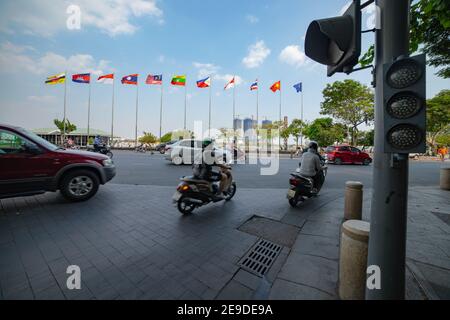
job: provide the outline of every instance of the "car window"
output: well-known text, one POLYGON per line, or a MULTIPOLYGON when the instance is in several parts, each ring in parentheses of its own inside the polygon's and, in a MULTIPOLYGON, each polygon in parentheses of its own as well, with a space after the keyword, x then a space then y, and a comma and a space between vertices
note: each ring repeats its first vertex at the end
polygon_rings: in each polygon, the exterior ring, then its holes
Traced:
POLYGON ((0 155, 11 154, 16 154, 25 153, 24 145, 30 145, 36 145, 31 142, 17 134, 4 130, 0 130, 0 155))
POLYGON ((187 140, 185 140, 181 142, 180 145, 180 146, 185 147, 190 147, 191 145, 191 141, 187 140))
POLYGON ((342 147, 341 148, 340 146, 339 151, 344 152, 350 151, 350 148, 346 146, 342 147))
POLYGON ((202 148, 202 142, 200 141, 195 141, 196 148, 202 148))
POLYGON ((21 128, 20 130, 23 135, 35 141, 39 144, 43 146, 49 150, 54 151, 59 148, 57 146, 53 144, 41 137, 32 132, 29 131, 21 128))
POLYGON ((328 147, 327 147, 325 152, 327 153, 331 153, 331 152, 335 151, 335 147, 331 146, 330 146, 328 147))
POLYGON ((351 150, 353 152, 358 153, 361 151, 357 148, 352 147, 351 150))

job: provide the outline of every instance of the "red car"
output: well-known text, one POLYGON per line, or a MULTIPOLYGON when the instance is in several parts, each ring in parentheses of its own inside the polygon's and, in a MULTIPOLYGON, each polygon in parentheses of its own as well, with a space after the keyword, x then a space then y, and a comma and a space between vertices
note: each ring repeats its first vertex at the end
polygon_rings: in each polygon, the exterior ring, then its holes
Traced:
POLYGON ((83 201, 89 199, 97 193, 100 184, 104 184, 112 179, 116 173, 115 165, 109 157, 97 153, 63 149, 52 144, 40 137, 22 128, 0 124, 0 198, 6 198, 39 194, 49 191, 55 191, 59 190, 64 197, 72 201, 83 201))
POLYGON ((326 150, 326 159, 329 163, 333 163, 337 165, 346 164, 359 164, 368 165, 372 162, 372 158, 367 153, 362 151, 357 148, 349 146, 329 146, 326 150))

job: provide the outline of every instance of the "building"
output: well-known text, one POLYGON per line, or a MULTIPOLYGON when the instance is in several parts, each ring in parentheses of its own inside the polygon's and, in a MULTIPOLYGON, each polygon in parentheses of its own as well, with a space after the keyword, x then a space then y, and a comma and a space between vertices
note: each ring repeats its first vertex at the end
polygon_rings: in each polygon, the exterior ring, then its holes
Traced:
POLYGON ((273 123, 272 122, 271 120, 263 120, 262 123, 262 128, 264 128, 269 126, 273 123))
POLYGON ((234 121, 233 127, 234 125, 234 130, 242 130, 243 126, 242 120, 238 118, 235 118, 234 121))
MULTIPOLYGON (((71 138, 77 146, 85 147, 90 138, 92 141, 97 135, 101 137, 102 141, 106 144, 110 144, 110 133, 103 131, 95 129, 90 129, 89 136, 88 139, 87 133, 87 129, 78 129, 74 131, 66 134, 66 139, 71 138)), ((62 134, 60 130, 56 128, 44 128, 42 129, 38 129, 32 130, 32 132, 52 143, 58 145, 63 145, 63 139, 62 134)))

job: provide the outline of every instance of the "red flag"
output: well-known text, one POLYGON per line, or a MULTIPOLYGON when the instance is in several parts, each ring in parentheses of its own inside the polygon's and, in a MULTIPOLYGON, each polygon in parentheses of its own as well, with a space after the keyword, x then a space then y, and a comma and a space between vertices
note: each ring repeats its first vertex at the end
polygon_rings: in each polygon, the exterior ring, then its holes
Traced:
POLYGON ((275 83, 271 86, 270 91, 271 89, 274 93, 275 92, 279 90, 281 91, 281 81, 279 81, 275 83))

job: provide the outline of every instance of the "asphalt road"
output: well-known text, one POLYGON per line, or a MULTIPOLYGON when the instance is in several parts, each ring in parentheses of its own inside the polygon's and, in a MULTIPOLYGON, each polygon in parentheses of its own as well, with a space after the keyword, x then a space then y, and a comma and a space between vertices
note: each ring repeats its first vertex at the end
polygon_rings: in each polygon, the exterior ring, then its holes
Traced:
MULTIPOLYGON (((149 153, 144 154, 125 151, 114 151, 114 158, 117 168, 117 175, 112 182, 116 184, 171 186, 175 187, 179 182, 179 177, 192 174, 192 170, 191 166, 174 166, 161 155, 157 154, 152 155, 149 153)), ((268 188, 283 189, 288 187, 288 183, 289 173, 295 170, 298 164, 298 159, 280 159, 279 169, 277 175, 263 176, 260 173, 261 166, 257 165, 235 165, 233 168, 234 177, 240 188, 268 188)), ((349 165, 344 165, 340 166, 330 165, 329 168, 325 186, 329 188, 340 188, 344 186, 346 181, 353 180, 361 181, 369 189, 372 185, 372 170, 373 166, 349 165)), ((439 169, 441 165, 439 162, 424 162, 410 161, 410 186, 437 186, 439 183, 439 169)))

